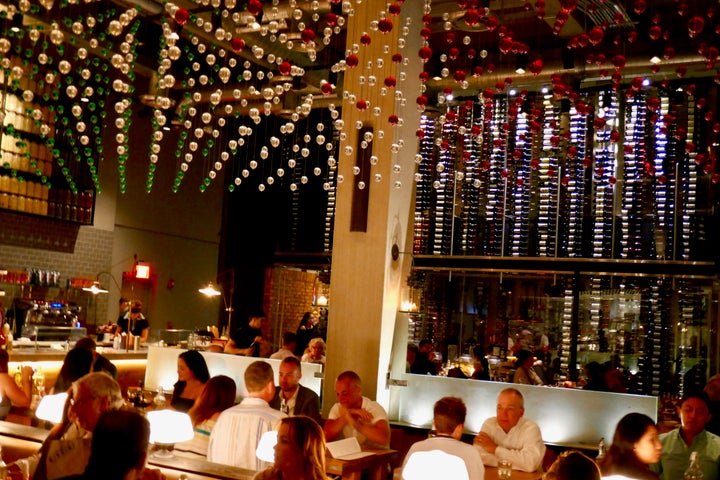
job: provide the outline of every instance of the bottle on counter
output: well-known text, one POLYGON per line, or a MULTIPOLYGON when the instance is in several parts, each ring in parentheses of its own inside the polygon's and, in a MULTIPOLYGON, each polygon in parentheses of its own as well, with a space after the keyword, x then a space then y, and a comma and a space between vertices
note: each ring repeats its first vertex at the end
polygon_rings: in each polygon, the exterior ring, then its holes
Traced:
POLYGON ((8 323, 4 323, 2 330, 4 337, 5 335, 6 342, 5 347, 9 354, 12 350, 12 348, 13 336, 10 327, 8 323))
POLYGON ((704 475, 700 467, 700 463, 698 457, 698 451, 692 451, 690 458, 690 464, 688 468, 684 474, 684 480, 701 480, 704 475))
POLYGON ((606 452, 606 445, 605 441, 603 436, 603 438, 601 438, 598 444, 598 452, 595 461, 597 462, 599 461, 605 456, 606 452))

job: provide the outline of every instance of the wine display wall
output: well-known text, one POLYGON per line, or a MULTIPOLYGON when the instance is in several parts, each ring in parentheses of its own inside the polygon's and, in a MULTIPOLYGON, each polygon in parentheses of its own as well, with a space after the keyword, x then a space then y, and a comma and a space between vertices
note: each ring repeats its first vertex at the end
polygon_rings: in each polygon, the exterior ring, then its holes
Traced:
POLYGON ((442 115, 424 114, 418 157, 414 254, 698 260, 712 259, 706 229, 717 184, 710 180, 715 172, 695 162, 696 152, 713 148, 694 127, 697 114, 694 97, 681 89, 666 92, 655 89, 628 94, 624 91, 584 92, 582 112, 570 104, 539 93, 520 97, 497 96, 488 102, 466 102, 448 108, 442 115))

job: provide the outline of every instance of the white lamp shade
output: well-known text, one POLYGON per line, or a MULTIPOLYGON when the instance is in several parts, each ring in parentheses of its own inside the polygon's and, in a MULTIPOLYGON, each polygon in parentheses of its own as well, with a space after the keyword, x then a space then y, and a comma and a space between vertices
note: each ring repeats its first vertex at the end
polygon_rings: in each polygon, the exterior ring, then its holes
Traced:
POLYGON ((58 423, 62 422, 64 406, 67 400, 68 394, 66 391, 55 395, 46 395, 42 397, 36 410, 35 415, 38 419, 54 423, 58 423))
POLYGON ((277 436, 278 432, 274 430, 272 431, 266 432, 261 436, 260 440, 256 449, 256 457, 262 461, 270 463, 274 463, 274 448, 277 443, 277 436))
POLYGON ((402 472, 402 480, 433 480, 439 478, 450 478, 454 480, 468 480, 469 476, 465 462, 460 458, 440 450, 434 450, 425 452, 415 452, 409 459, 402 472))
POLYGON ((190 417, 186 413, 169 410, 148 411, 147 416, 150 426, 150 442, 156 444, 173 444, 190 440, 194 437, 194 431, 190 417))

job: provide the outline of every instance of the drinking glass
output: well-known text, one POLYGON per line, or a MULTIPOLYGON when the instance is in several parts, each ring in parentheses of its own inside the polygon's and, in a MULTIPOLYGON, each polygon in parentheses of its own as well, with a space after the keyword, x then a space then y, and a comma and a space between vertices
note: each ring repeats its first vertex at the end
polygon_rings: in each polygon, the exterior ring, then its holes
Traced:
POLYGON ((498 466, 498 480, 508 480, 511 478, 512 470, 512 462, 508 460, 498 460, 497 464, 498 466))

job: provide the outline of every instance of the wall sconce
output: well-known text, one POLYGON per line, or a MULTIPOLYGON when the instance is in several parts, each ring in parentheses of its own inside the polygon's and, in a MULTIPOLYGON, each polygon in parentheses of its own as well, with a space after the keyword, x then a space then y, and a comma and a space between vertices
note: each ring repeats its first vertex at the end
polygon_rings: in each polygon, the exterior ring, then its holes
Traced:
POLYGON ((102 287, 100 280, 101 275, 108 275, 113 282, 117 288, 119 292, 123 291, 117 281, 111 273, 106 271, 102 271, 104 272, 100 272, 96 275, 96 279, 90 287, 83 287, 82 290, 89 292, 95 295, 102 293, 108 293, 107 289, 102 287))
POLYGON ((404 301, 402 302, 401 303, 401 312, 412 313, 418 312, 418 308, 415 302, 411 301, 404 301))
POLYGON ((39 419, 56 424, 62 422, 64 409, 68 396, 68 392, 63 392, 55 395, 46 395, 42 397, 35 412, 35 416, 39 419))
POLYGON ((194 430, 189 416, 185 413, 172 410, 156 410, 147 413, 147 417, 150 424, 150 443, 154 444, 159 448, 150 455, 156 458, 173 458, 172 448, 175 443, 191 440, 194 436, 194 430))

